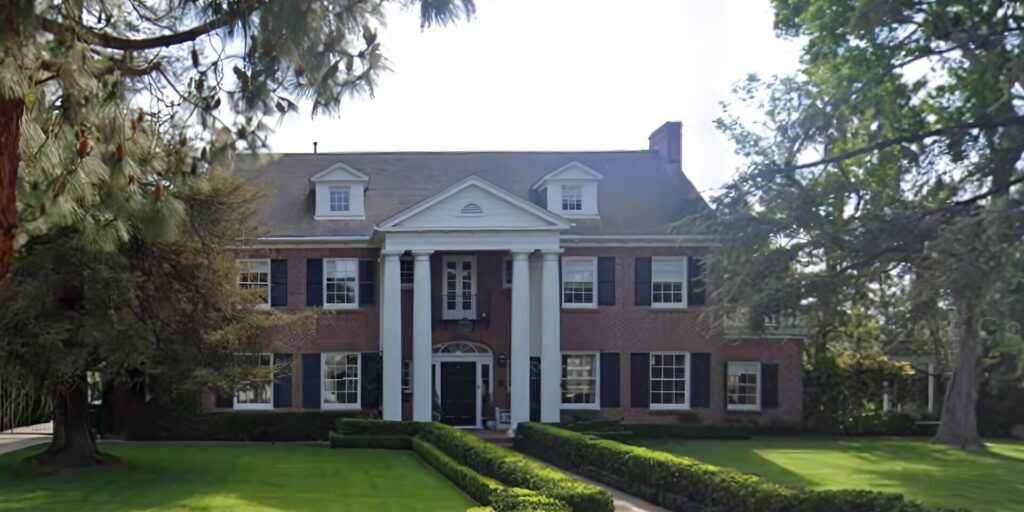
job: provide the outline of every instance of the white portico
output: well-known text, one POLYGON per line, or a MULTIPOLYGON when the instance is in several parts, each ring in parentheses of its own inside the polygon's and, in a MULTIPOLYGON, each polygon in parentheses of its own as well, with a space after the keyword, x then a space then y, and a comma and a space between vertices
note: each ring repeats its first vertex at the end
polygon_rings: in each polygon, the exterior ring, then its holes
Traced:
POLYGON ((385 420, 402 420, 402 333, 400 257, 413 257, 412 345, 412 405, 414 421, 431 421, 435 373, 431 369, 435 358, 432 320, 435 295, 443 297, 440 303, 445 315, 476 315, 476 286, 472 259, 445 256, 443 290, 431 290, 430 257, 436 253, 472 253, 478 251, 506 252, 511 260, 511 333, 509 384, 512 426, 530 419, 530 356, 539 356, 541 360, 541 421, 558 422, 560 406, 560 310, 559 275, 560 233, 571 226, 564 218, 525 200, 476 176, 469 176, 451 187, 379 224, 376 229, 381 238, 380 335, 383 374, 382 411, 385 420))

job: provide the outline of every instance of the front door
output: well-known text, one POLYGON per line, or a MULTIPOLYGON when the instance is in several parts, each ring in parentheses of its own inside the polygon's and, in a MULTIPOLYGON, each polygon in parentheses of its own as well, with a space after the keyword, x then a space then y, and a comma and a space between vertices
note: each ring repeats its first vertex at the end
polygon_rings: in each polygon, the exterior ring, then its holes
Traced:
POLYGON ((454 426, 477 426, 477 362, 441 362, 441 398, 442 422, 454 426))
POLYGON ((475 256, 465 256, 449 255, 443 257, 444 271, 443 294, 443 319, 448 320, 476 320, 476 287, 475 256))

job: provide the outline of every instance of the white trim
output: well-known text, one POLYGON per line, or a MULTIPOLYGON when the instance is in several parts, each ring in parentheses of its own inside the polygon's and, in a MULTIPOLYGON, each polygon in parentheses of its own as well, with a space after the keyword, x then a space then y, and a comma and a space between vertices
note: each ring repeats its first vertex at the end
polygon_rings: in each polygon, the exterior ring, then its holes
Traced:
POLYGON ((726 411, 751 411, 756 412, 762 410, 761 398, 762 386, 762 363, 758 361, 727 361, 726 368, 726 374, 725 378, 726 386, 725 394, 726 398, 726 411), (728 384, 730 367, 735 364, 745 364, 756 365, 756 372, 757 380, 755 390, 755 396, 756 404, 728 404, 729 394, 728 384))
POLYGON ((267 266, 267 299, 265 303, 254 304, 254 308, 268 310, 272 308, 272 289, 273 285, 272 278, 271 258, 236 258, 236 288, 240 288, 239 275, 240 271, 239 267, 239 263, 246 262, 265 262, 267 266))
POLYGON ((323 267, 321 287, 322 287, 322 307, 326 310, 336 310, 357 309, 359 306, 359 290, 360 286, 359 277, 359 260, 355 258, 323 258, 323 267), (354 300, 352 304, 335 304, 327 302, 327 280, 328 276, 326 268, 328 262, 343 262, 351 261, 355 263, 354 300))
POLYGON ((362 358, 362 354, 358 352, 330 351, 320 353, 320 372, 318 382, 319 383, 320 405, 321 410, 361 410, 362 381, 363 379, 362 358), (357 384, 356 395, 357 400, 355 404, 347 404, 331 403, 325 402, 326 390, 324 389, 325 381, 326 362, 328 354, 357 355, 357 376, 356 380, 357 384))
POLYGON ((400 255, 399 262, 399 274, 400 286, 402 290, 410 290, 414 288, 415 282, 415 261, 413 256, 409 256, 402 254, 404 255, 400 255), (411 264, 413 267, 412 274, 413 272, 413 278, 412 282, 408 283, 402 282, 402 265, 406 263, 411 264))
POLYGON ((560 235, 561 246, 566 247, 666 247, 670 248, 687 247, 715 247, 721 244, 713 241, 713 236, 703 235, 578 235, 569 233, 560 235))
POLYGON ((688 270, 689 256, 652 256, 652 262, 651 275, 652 273, 650 303, 652 309, 688 309, 688 278, 689 274, 688 270), (679 261, 682 260, 682 273, 681 277, 682 291, 682 302, 676 303, 656 303, 654 300, 654 264, 659 261, 679 261))
POLYGON ((506 256, 502 258, 501 268, 502 282, 502 289, 512 289, 512 260, 511 256, 506 256))
MULTIPOLYGON (((550 223, 550 226, 535 228, 529 230, 563 230, 568 229, 572 226, 567 220, 485 180, 475 175, 470 175, 443 191, 417 204, 402 211, 377 225, 375 229, 382 232, 390 232, 409 231, 418 232, 431 231, 431 228, 401 228, 397 225, 462 190, 472 186, 476 186, 522 210, 550 223)), ((468 228, 461 228, 445 227, 443 231, 480 231, 480 227, 468 228)), ((523 228, 498 227, 494 230, 523 230, 523 228)))
POLYGON ((546 186, 547 182, 553 180, 557 180, 557 175, 562 173, 571 169, 578 169, 588 176, 587 178, 572 178, 572 180, 583 181, 598 181, 603 180, 603 175, 592 168, 578 161, 575 160, 545 175, 532 186, 530 190, 538 190, 546 186))
POLYGON ((365 182, 369 181, 369 177, 363 173, 341 162, 337 162, 311 177, 309 181, 314 183, 323 182, 342 182, 346 181, 353 182, 365 182), (347 177, 330 177, 338 171, 350 175, 347 177))
POLYGON ((690 410, 692 401, 692 387, 693 381, 691 372, 692 366, 692 353, 688 351, 657 351, 655 352, 650 352, 648 358, 648 401, 650 410, 690 410), (653 357, 656 355, 686 355, 685 368, 685 403, 681 404, 655 404, 651 398, 653 393, 651 383, 654 379, 651 370, 653 363, 653 357))
POLYGON ((598 294, 598 258, 595 256, 563 256, 561 259, 560 268, 561 274, 559 292, 560 297, 559 301, 563 309, 596 309, 599 303, 598 294), (586 261, 588 260, 592 262, 592 291, 593 301, 590 303, 565 303, 565 293, 566 263, 569 261, 586 261))
POLYGON ((569 355, 590 355, 594 356, 594 379, 595 381, 594 404, 568 404, 564 403, 564 394, 561 390, 565 377, 559 378, 559 399, 560 409, 567 410, 600 410, 601 396, 600 351, 562 351, 559 355, 559 362, 560 374, 564 368, 564 356, 569 355))
MULTIPOLYGON (((441 314, 443 319, 450 320, 458 320, 462 318, 457 316, 462 312, 465 313, 462 309, 451 310, 447 309, 447 297, 449 292, 447 274, 447 264, 450 262, 456 262, 456 276, 462 271, 461 266, 457 263, 470 262, 470 278, 472 307, 467 318, 473 320, 477 319, 479 313, 477 310, 478 303, 477 299, 478 283, 477 268, 478 270, 477 258, 475 254, 469 255, 461 255, 451 254, 442 256, 441 271, 442 288, 441 305, 441 314)), ((461 280, 456 279, 456 285, 457 289, 452 291, 456 293, 463 293, 466 291, 461 289, 461 280)), ((456 303, 462 302, 457 294, 456 303)))
MULTIPOLYGON (((494 355, 489 348, 482 344, 474 342, 464 342, 486 347, 489 352, 465 353, 444 353, 432 352, 431 366, 434 379, 434 384, 439 402, 443 396, 442 387, 442 362, 475 362, 476 388, 476 422, 472 425, 460 425, 455 428, 483 428, 483 392, 485 391, 491 394, 493 404, 494 398, 493 390, 494 382, 494 355), (488 378, 489 389, 484 390, 482 385, 483 381, 483 364, 487 364, 490 374, 488 378)), ((436 345, 432 349, 445 344, 436 345)))

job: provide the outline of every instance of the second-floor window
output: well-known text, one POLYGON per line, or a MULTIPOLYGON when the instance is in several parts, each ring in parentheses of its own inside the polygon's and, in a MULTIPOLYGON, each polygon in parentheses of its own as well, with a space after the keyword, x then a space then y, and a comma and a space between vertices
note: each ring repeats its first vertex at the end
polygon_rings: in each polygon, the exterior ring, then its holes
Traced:
POLYGON ((331 186, 329 189, 329 212, 349 212, 351 208, 350 196, 351 192, 351 187, 347 186, 331 186))
POLYGON ((652 294, 651 301, 652 307, 686 307, 686 259, 682 257, 654 257, 652 261, 652 279, 651 288, 652 294))
POLYGON ((593 257, 564 257, 563 261, 562 276, 562 302, 564 307, 592 307, 596 305, 596 297, 597 259, 593 257))
POLYGON ((400 283, 403 288, 411 288, 414 283, 414 260, 409 258, 402 258, 400 261, 400 283))
POLYGON ((562 211, 576 212, 583 210, 583 185, 569 185, 563 184, 561 187, 561 193, 562 211))
POLYGON ((353 308, 358 306, 358 259, 324 259, 324 299, 323 303, 325 308, 353 308))
POLYGON ((239 289, 248 291, 253 294, 258 305, 266 307, 270 307, 270 261, 267 259, 243 259, 237 261, 238 274, 237 278, 237 282, 239 289))

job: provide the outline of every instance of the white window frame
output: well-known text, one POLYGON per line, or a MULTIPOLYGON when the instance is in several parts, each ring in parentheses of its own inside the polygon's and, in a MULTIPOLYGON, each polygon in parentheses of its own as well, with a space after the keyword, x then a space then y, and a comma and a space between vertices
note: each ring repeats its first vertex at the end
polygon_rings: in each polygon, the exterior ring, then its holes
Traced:
MULTIPOLYGON (((648 396, 649 408, 652 410, 690 410, 692 399, 692 356, 691 352, 681 351, 659 351, 649 353, 648 366, 648 396), (654 356, 665 356, 667 355, 674 356, 685 355, 685 375, 684 379, 685 385, 685 403, 679 404, 658 404, 654 403, 653 396, 654 392, 652 383, 655 380, 652 369, 654 356)), ((677 379, 666 379, 663 377, 657 380, 679 380, 677 379)))
POLYGON ((562 308, 567 309, 596 309, 598 302, 598 258, 595 256, 571 256, 562 258, 561 267, 561 281, 559 291, 562 308), (565 290, 566 278, 568 274, 566 270, 567 263, 572 261, 589 261, 592 266, 592 302, 588 303, 569 303, 565 302, 565 290))
POLYGON ((502 257, 502 288, 508 289, 512 288, 512 257, 502 257))
POLYGON ((560 185, 560 207, 562 212, 573 214, 581 214, 585 211, 584 204, 584 185, 580 183, 564 183, 560 185), (578 208, 574 209, 570 209, 566 208, 567 199, 578 204, 578 208), (574 190, 576 193, 575 197, 567 197, 567 190, 574 190))
POLYGON ((415 262, 412 257, 402 256, 400 259, 400 273, 401 289, 412 289, 415 282, 415 262), (405 272, 402 267, 406 265, 411 267, 408 273, 405 272), (410 276, 408 282, 403 282, 406 275, 410 276))
POLYGON ((267 268, 267 298, 265 303, 259 303, 254 306, 260 309, 271 309, 272 285, 273 287, 272 280, 271 260, 268 258, 241 258, 236 260, 236 286, 241 290, 241 270, 240 265, 243 263, 265 263, 267 268))
POLYGON ((358 352, 340 352, 325 352, 321 353, 320 362, 320 376, 319 380, 320 392, 320 405, 322 410, 361 410, 362 381, 363 376, 362 361, 362 354, 358 352), (328 391, 324 390, 326 381, 325 377, 327 364, 328 355, 339 355, 348 356, 355 355, 357 359, 356 394, 356 404, 326 402, 325 399, 328 391))
POLYGON ((728 361, 726 367, 726 409, 729 411, 762 411, 761 399, 762 385, 762 363, 755 361, 728 361), (729 404, 729 398, 730 394, 729 389, 729 378, 733 365, 753 365, 756 367, 755 404, 729 404))
POLYGON ((328 187, 328 212, 335 214, 346 214, 351 213, 352 205, 352 187, 349 185, 332 185, 328 187), (347 207, 343 209, 335 209, 335 203, 333 200, 333 195, 335 191, 342 192, 342 191, 346 192, 347 197, 344 203, 339 202, 339 206, 343 204, 347 207))
POLYGON ((559 384, 560 408, 567 410, 600 410, 601 396, 600 352, 596 351, 564 351, 560 353, 560 375, 559 384), (564 394, 561 389, 566 377, 561 377, 561 372, 564 371, 564 367, 563 356, 573 356, 575 355, 588 355, 593 356, 594 364, 594 379, 595 383, 594 400, 593 404, 564 403, 564 394))
POLYGON ((651 280, 651 307, 655 309, 684 309, 688 307, 688 262, 689 258, 684 256, 656 256, 652 257, 651 280), (681 302, 677 303, 673 303, 655 302, 654 279, 655 272, 654 267, 658 261, 666 262, 667 261, 682 261, 682 274, 681 278, 682 292, 681 302))
POLYGON ((323 260, 322 295, 322 303, 324 309, 355 309, 359 307, 359 290, 360 286, 359 279, 359 260, 355 258, 326 258, 323 260), (343 304, 329 303, 327 299, 328 295, 328 288, 327 283, 328 275, 327 266, 328 262, 355 262, 354 298, 351 304, 345 303, 343 304))
POLYGON ((238 403, 238 386, 236 385, 232 393, 233 409, 238 410, 272 410, 274 407, 273 365, 274 365, 273 353, 269 353, 261 352, 262 353, 242 354, 238 354, 239 357, 258 357, 269 356, 271 372, 269 383, 269 403, 238 403))

